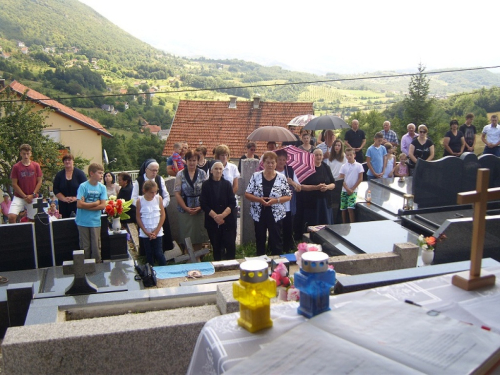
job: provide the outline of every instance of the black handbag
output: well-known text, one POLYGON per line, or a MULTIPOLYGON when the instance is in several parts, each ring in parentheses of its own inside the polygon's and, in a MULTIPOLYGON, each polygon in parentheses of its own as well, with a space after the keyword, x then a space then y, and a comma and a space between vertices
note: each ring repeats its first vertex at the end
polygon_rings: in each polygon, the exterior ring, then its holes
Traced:
POLYGON ((156 271, 154 271, 153 267, 148 263, 144 265, 139 265, 135 262, 135 267, 137 274, 135 277, 136 282, 137 281, 142 280, 144 287, 152 287, 157 285, 157 282, 156 271))

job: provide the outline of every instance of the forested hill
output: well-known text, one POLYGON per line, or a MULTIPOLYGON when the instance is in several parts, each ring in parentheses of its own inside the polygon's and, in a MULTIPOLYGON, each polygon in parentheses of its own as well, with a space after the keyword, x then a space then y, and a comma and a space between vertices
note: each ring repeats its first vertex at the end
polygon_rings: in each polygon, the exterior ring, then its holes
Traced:
POLYGON ((124 31, 86 5, 76 0, 0 0, 0 36, 5 39, 22 41, 29 47, 36 45, 46 47, 66 48, 73 47, 80 49, 80 53, 95 58, 113 61, 125 66, 131 66, 141 62, 151 62, 155 60, 157 55, 162 53, 124 31))

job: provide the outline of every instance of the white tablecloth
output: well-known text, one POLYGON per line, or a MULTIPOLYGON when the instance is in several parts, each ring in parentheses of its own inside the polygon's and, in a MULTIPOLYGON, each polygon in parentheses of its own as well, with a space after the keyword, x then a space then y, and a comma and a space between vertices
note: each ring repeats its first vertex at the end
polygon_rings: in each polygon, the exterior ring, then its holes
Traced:
MULTIPOLYGON (((298 303, 290 302, 272 305, 271 314, 273 321, 273 327, 253 334, 238 326, 237 321, 239 313, 224 315, 213 319, 206 323, 198 338, 189 369, 187 374, 221 374, 248 357, 289 330, 307 319, 297 313, 298 303)), ((497 316, 500 309, 500 266, 488 268, 489 272, 494 273, 497 277, 495 286, 474 291, 465 291, 452 285, 451 281, 452 275, 447 275, 373 289, 378 294, 387 298, 403 301, 410 300, 428 310, 435 310, 452 318, 476 325, 489 327, 493 331, 500 334, 500 321, 497 316)), ((330 307, 334 309, 355 300, 362 299, 364 295, 371 292, 367 290, 330 297, 330 307)), ((354 322, 357 317, 353 316, 354 322)))

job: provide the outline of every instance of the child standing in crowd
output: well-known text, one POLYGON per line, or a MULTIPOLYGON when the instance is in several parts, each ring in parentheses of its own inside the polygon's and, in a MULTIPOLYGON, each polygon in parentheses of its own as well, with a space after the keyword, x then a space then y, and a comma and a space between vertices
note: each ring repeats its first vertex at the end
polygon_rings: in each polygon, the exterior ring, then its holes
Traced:
POLYGON ((383 177, 386 165, 387 155, 387 149, 381 146, 383 142, 383 135, 380 133, 376 133, 374 136, 374 142, 368 149, 366 155, 366 162, 369 169, 367 172, 367 176, 368 180, 379 178, 383 177))
POLYGON ((393 171, 395 163, 395 158, 394 153, 395 149, 393 147, 391 143, 388 142, 384 144, 384 145, 387 151, 387 161, 385 170, 382 178, 393 177, 393 171))
POLYGON ((94 163, 88 167, 89 180, 79 185, 77 193, 77 213, 75 221, 78 227, 79 233, 80 248, 85 251, 85 258, 94 258, 97 263, 101 263, 100 235, 101 229, 101 211, 106 207, 107 192, 106 187, 101 183, 104 173, 104 169, 102 165, 94 163))
POLYGON ((162 198, 158 193, 158 186, 154 180, 147 180, 143 186, 143 196, 140 196, 136 203, 136 221, 140 229, 140 237, 145 238, 149 238, 149 241, 143 241, 147 261, 152 267, 156 259, 161 267, 167 264, 162 248, 163 224, 165 220, 165 211, 163 207, 163 202, 162 198))
POLYGON ((354 211, 357 197, 357 189, 359 185, 363 180, 363 176, 364 170, 362 165, 355 160, 355 151, 350 147, 345 150, 345 155, 347 162, 340 169, 339 179, 343 179, 343 185, 341 195, 340 209, 342 214, 343 223, 351 223, 355 222, 355 215, 354 211), (347 212, 349 213, 349 219, 348 221, 347 212))
POLYGON ((395 177, 405 177, 409 175, 409 172, 407 164, 407 155, 403 153, 402 152, 399 156, 399 162, 394 169, 393 173, 395 177))
POLYGON ((182 149, 182 144, 180 143, 175 143, 173 147, 174 153, 173 151, 172 157, 173 163, 172 167, 175 173, 176 173, 184 169, 184 165, 185 163, 180 154, 180 153, 182 149))

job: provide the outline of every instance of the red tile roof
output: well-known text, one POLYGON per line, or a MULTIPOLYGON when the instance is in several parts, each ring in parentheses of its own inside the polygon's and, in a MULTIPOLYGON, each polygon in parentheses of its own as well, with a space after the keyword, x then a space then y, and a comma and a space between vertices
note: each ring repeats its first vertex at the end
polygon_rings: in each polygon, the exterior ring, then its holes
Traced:
MULTIPOLYGON (((236 108, 229 108, 229 101, 200 101, 180 100, 171 129, 163 151, 164 157, 172 154, 174 142, 187 141, 191 150, 203 144, 207 149, 207 156, 211 158, 213 148, 220 144, 226 144, 231 152, 231 158, 238 158, 246 151, 247 137, 253 130, 263 126, 278 126, 287 127, 288 122, 298 115, 313 114, 313 102, 260 102, 258 109, 253 109, 253 101, 236 101, 236 108)), ((264 152, 266 147, 265 142, 257 142, 257 154, 260 155, 264 152)))
POLYGON ((143 128, 145 128, 149 129, 151 134, 157 134, 160 130, 161 132, 161 127, 157 125, 144 125, 143 128))
POLYGON ((13 81, 10 85, 11 89, 21 95, 23 95, 27 90, 27 97, 45 107, 53 108, 58 113, 73 120, 90 129, 96 131, 109 138, 113 137, 99 122, 72 109, 34 90, 27 87, 16 81, 13 81))

